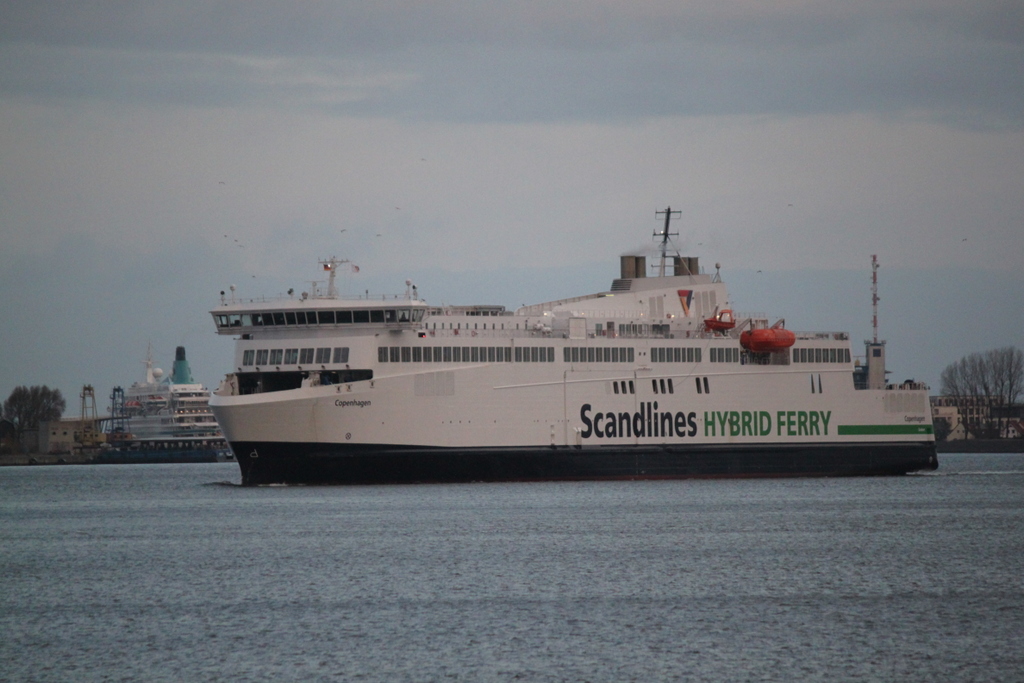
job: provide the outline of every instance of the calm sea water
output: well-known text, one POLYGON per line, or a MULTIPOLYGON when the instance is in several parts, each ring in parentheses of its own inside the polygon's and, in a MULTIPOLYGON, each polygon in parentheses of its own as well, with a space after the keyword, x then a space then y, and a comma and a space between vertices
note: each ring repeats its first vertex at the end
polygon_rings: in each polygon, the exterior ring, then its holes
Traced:
POLYGON ((0 468, 0 679, 17 681, 215 680, 490 681, 831 680, 1024 681, 1024 455, 944 455, 935 474, 895 478, 399 486, 242 488, 233 464, 0 468))

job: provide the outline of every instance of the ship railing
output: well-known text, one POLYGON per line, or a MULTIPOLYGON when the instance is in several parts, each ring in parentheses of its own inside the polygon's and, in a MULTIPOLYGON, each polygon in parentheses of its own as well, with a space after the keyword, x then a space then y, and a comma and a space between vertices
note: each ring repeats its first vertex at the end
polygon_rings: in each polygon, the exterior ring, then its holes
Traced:
POLYGON ((845 332, 822 332, 796 332, 794 333, 797 339, 806 340, 830 340, 845 341, 849 339, 849 333, 845 332))
MULTIPOLYGON (((537 316, 542 315, 546 312, 551 311, 556 307, 577 302, 591 300, 605 297, 605 294, 590 294, 586 295, 531 305, 523 306, 515 310, 514 315, 521 316, 537 316)), ((592 311, 587 311, 586 316, 593 317, 597 314, 592 311)))

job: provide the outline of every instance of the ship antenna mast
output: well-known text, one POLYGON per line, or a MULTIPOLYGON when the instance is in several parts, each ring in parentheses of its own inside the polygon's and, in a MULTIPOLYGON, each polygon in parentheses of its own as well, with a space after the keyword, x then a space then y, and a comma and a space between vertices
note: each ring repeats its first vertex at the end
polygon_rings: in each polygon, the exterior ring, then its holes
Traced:
POLYGON ((329 272, 328 286, 327 293, 328 298, 338 298, 338 292, 336 288, 335 281, 337 267, 342 264, 350 262, 346 259, 340 260, 333 256, 330 259, 320 262, 324 270, 329 272))
POLYGON ((872 306, 873 314, 872 318, 873 336, 873 343, 878 344, 878 303, 880 299, 878 295, 878 289, 877 270, 880 267, 877 260, 877 255, 872 255, 872 306))
POLYGON ((668 243, 671 236, 678 236, 678 233, 669 233, 669 227, 670 221, 673 216, 681 216, 681 211, 672 211, 669 205, 665 211, 656 211, 656 217, 664 214, 665 218, 664 226, 662 231, 654 233, 653 237, 661 237, 661 249, 659 271, 659 276, 663 277, 665 274, 665 268, 667 256, 668 243))

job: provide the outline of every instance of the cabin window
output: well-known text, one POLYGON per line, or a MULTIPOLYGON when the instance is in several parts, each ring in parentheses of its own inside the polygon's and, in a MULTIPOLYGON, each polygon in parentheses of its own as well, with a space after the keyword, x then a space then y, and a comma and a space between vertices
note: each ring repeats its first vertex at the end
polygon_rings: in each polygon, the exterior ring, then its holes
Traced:
POLYGON ((658 383, 656 379, 652 379, 652 389, 653 393, 657 394, 658 392, 658 383))
POLYGON ((488 347, 487 352, 488 358, 488 362, 492 363, 496 361, 496 358, 498 350, 494 347, 488 347))
POLYGON ((443 362, 447 363, 452 362, 452 347, 445 346, 447 347, 443 347, 443 362))
POLYGON ((618 394, 620 393, 619 388, 619 383, 617 382, 612 382, 614 394, 618 394))
POLYGON ((389 362, 400 362, 400 352, 399 347, 389 347, 389 362))
POLYGON ((282 364, 283 358, 283 349, 271 349, 270 353, 269 364, 274 365, 278 365, 282 364))
POLYGON ((335 347, 333 350, 333 363, 337 364, 340 363, 347 363, 349 355, 349 347, 335 347))
POLYGON ((422 351, 423 351, 421 347, 412 347, 412 362, 422 362, 422 355, 423 357, 422 351))
POLYGON ((378 362, 388 362, 388 352, 387 347, 378 347, 378 362))
POLYGON ((411 347, 406 346, 401 348, 401 362, 411 362, 412 358, 411 357, 411 347))
POLYGON ((255 351, 250 349, 243 352, 243 359, 242 364, 245 366, 252 366, 254 363, 255 351))
POLYGON ((269 351, 265 349, 261 349, 256 352, 256 358, 255 365, 267 365, 269 351))
POLYGON ((670 394, 674 393, 673 379, 669 378, 667 379, 668 389, 668 390, 670 394))
POLYGON ((701 381, 701 378, 697 377, 695 380, 697 392, 698 394, 702 394, 703 392, 701 381))
POLYGON ((662 394, 666 393, 666 384, 664 379, 660 379, 659 382, 660 387, 661 391, 662 394))
POLYGON ((710 393, 709 382, 707 377, 703 377, 702 379, 703 381, 704 391, 705 395, 710 393))
POLYGON ((298 349, 286 349, 284 357, 284 364, 289 365, 293 365, 298 363, 298 349))

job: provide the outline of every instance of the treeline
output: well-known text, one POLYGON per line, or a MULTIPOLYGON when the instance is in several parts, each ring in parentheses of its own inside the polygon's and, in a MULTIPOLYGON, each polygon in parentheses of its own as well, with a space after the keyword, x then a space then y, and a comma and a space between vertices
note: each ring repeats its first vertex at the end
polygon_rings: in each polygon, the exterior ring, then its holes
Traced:
POLYGON ((1024 389, 1024 352, 1013 346, 968 355, 946 367, 941 374, 941 393, 952 400, 960 414, 962 423, 967 434, 974 438, 1001 438, 1010 419, 1014 418, 1014 409, 1024 389))
POLYGON ((66 402, 59 389, 51 389, 46 386, 19 386, 14 389, 2 405, 2 418, 9 426, 9 430, 4 430, 0 439, 0 452, 16 452, 19 448, 21 435, 25 432, 39 429, 40 423, 60 419, 66 407, 66 402))

